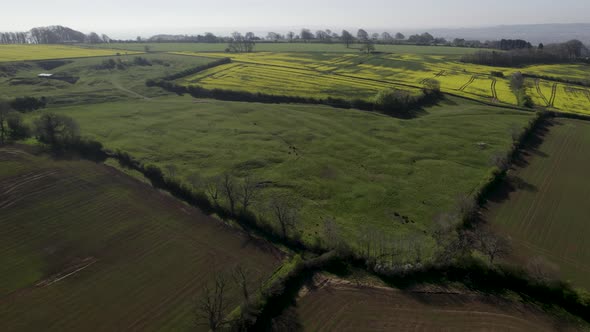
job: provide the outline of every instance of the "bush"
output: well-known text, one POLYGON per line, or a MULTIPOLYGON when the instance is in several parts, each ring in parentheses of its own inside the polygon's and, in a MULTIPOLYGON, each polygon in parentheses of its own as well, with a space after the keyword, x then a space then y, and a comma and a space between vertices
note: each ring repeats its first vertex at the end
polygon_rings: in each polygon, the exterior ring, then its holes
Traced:
POLYGON ((491 71, 491 76, 493 77, 504 78, 505 76, 503 72, 499 71, 491 71))
POLYGON ((31 130, 29 126, 23 122, 21 114, 16 112, 11 112, 13 113, 8 114, 7 120, 7 124, 9 131, 9 135, 10 139, 15 140, 22 140, 27 138, 31 136, 31 130))
POLYGON ((19 97, 10 102, 10 106, 17 111, 25 113, 40 109, 46 107, 47 103, 47 99, 44 97, 39 98, 31 97, 19 97))

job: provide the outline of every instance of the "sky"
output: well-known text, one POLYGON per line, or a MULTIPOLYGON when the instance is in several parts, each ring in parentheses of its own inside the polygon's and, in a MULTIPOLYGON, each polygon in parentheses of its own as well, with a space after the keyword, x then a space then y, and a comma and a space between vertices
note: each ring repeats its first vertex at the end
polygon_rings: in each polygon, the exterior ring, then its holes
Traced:
POLYGON ((209 31, 216 33, 226 33, 235 30, 297 30, 305 27, 338 29, 345 28, 388 29, 395 30, 424 28, 469 27, 515 24, 560 23, 590 23, 590 0, 499 0, 489 1, 467 0, 365 0, 361 1, 347 0, 277 0, 271 1, 251 0, 100 0, 31 0, 27 1, 5 1, 0 12, 0 31, 25 31, 37 26, 62 25, 87 33, 91 31, 110 34, 117 39, 138 35, 147 36, 157 33, 176 33, 197 34, 209 31))

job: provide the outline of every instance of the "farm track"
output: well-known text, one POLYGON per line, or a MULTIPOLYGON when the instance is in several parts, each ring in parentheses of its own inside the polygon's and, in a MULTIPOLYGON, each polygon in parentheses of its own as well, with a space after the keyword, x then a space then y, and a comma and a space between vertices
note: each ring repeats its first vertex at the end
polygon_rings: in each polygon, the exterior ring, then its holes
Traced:
POLYGON ((548 108, 551 105, 549 101, 545 96, 542 91, 540 87, 540 79, 535 79, 535 84, 536 90, 539 95, 545 103, 548 108))
MULTIPOLYGON (((433 78, 438 78, 444 76, 445 76, 446 72, 446 70, 442 70, 433 76, 435 77, 433 78)), ((424 79, 420 81, 420 84, 425 84, 428 80, 428 78, 424 78, 424 79)))
POLYGON ((558 84, 556 83, 554 83, 552 87, 552 92, 551 97, 549 101, 549 106, 554 107, 555 100, 557 92, 558 84))
POLYGON ((499 101, 496 88, 497 81, 494 77, 492 80, 491 86, 492 96, 494 102, 498 102, 499 101))
POLYGON ((476 75, 474 75, 469 79, 470 80, 458 89, 458 90, 464 92, 466 88, 470 86, 475 80, 477 78, 476 75))

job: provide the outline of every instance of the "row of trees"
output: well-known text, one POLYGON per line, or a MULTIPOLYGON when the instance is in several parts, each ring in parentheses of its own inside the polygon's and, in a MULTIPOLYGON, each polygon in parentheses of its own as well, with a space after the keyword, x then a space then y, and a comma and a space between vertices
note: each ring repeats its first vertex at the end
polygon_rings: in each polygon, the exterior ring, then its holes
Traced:
POLYGON ((0 32, 0 44, 53 44, 76 43, 88 43, 93 44, 108 43, 112 40, 105 34, 100 35, 94 32, 87 34, 72 29, 67 27, 59 26, 51 26, 49 27, 42 27, 34 28, 27 32, 0 32))
POLYGON ((528 47, 515 49, 503 52, 491 51, 481 51, 462 56, 462 61, 472 63, 493 66, 520 66, 534 64, 542 64, 563 63, 580 61, 589 56, 589 51, 581 41, 577 40, 571 40, 565 43, 545 45, 541 44, 537 47, 528 47))

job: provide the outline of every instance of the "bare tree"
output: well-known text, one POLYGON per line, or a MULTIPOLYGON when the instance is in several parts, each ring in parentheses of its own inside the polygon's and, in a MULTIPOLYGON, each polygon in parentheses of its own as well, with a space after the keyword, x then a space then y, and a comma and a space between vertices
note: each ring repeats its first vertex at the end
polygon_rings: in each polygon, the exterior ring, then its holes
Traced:
POLYGON ((8 123, 7 125, 9 115, 11 111, 12 111, 10 106, 7 102, 1 101, 0 102, 0 144, 4 144, 5 140, 8 135, 8 123))
POLYGON ((244 299, 247 303, 249 301, 248 276, 249 274, 247 269, 246 269, 241 265, 237 265, 234 270, 232 274, 232 276, 235 282, 240 288, 244 297, 244 299))
POLYGON ((354 39, 353 35, 349 32, 345 30, 343 30, 341 36, 342 40, 348 49, 350 46, 350 45, 354 40, 354 39))
POLYGON ((509 165, 509 163, 506 154, 501 152, 498 152, 491 156, 490 163, 491 165, 496 167, 502 171, 507 169, 509 165))
POLYGON ((373 40, 368 39, 364 39, 360 49, 363 52, 367 52, 365 53, 369 54, 375 51, 375 44, 373 40))
POLYGON ((465 195, 460 195, 457 200, 457 208, 460 214, 463 219, 469 219, 475 216, 477 212, 477 207, 478 209, 477 203, 475 199, 469 195, 463 194, 465 195))
POLYGON ((473 234, 475 247, 489 258, 490 264, 493 264, 496 258, 502 257, 509 254, 511 250, 511 246, 509 242, 504 238, 488 230, 482 229, 481 228, 476 230, 473 234))
POLYGON ((206 285, 204 288, 204 293, 197 306, 196 315, 196 323, 200 325, 204 324, 208 326, 211 331, 218 331, 222 325, 226 323, 224 319, 229 307, 227 299, 225 278, 221 275, 217 275, 214 282, 214 286, 206 285))
POLYGON ((250 206, 256 199, 259 191, 258 182, 248 175, 244 180, 242 184, 240 185, 238 194, 242 207, 242 213, 246 213, 246 212, 250 206))
POLYGON ((559 267, 556 265, 548 261, 544 257, 538 256, 532 259, 527 263, 526 268, 531 275, 538 280, 542 281, 546 281, 556 279, 559 273, 559 267))
POLYGON ((231 214, 235 216, 235 205, 237 197, 236 188, 233 177, 227 172, 222 175, 221 184, 221 188, 224 195, 229 205, 231 214))
POLYGON ((205 186, 205 191, 208 196, 212 199, 215 205, 219 205, 219 200, 220 196, 223 192, 222 183, 220 178, 218 177, 214 177, 208 180, 207 180, 204 186, 205 186))
POLYGON ((286 36, 287 36, 287 38, 289 42, 293 42, 294 36, 295 38, 295 33, 291 31, 289 31, 286 36))
POLYGON ((285 196, 279 196, 274 198, 270 202, 270 209, 276 221, 280 226, 283 237, 286 238, 289 230, 293 229, 296 225, 298 220, 298 209, 292 198, 285 196))
POLYGON ((173 178, 176 177, 177 169, 178 168, 174 165, 172 164, 168 164, 164 166, 167 174, 169 178, 173 178))
POLYGON ((324 219, 324 230, 323 230, 326 241, 329 248, 338 248, 340 244, 340 238, 338 226, 335 221, 335 218, 329 217, 324 219))

